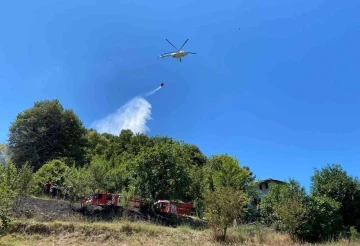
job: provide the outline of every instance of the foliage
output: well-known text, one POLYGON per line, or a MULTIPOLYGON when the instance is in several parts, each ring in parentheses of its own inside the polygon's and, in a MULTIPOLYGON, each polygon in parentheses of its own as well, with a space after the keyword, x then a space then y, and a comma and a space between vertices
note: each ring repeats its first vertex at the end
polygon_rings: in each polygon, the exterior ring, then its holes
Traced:
POLYGON ((296 238, 299 234, 299 231, 303 225, 306 221, 307 212, 308 212, 307 208, 306 199, 307 199, 305 189, 299 185, 299 183, 291 179, 290 182, 284 186, 280 186, 280 191, 278 194, 278 202, 274 204, 274 214, 277 219, 276 223, 276 227, 280 230, 289 233, 292 238, 296 238))
POLYGON ((336 240, 339 236, 342 229, 342 219, 339 211, 341 204, 337 202, 332 199, 325 197, 320 197, 310 196, 308 202, 309 202, 308 209, 308 216, 306 224, 304 225, 300 234, 301 238, 307 241, 312 242, 316 242, 336 240))
POLYGON ((241 167, 237 159, 226 154, 221 155, 215 155, 210 158, 206 167, 205 166, 206 174, 206 180, 208 189, 214 191, 219 188, 224 187, 231 187, 237 190, 245 190, 246 186, 249 184, 252 179, 250 172, 248 168, 241 167))
POLYGON ((360 234, 356 229, 356 228, 352 226, 349 230, 350 230, 350 237, 351 241, 356 242, 360 242, 360 234))
POLYGON ((85 148, 86 158, 87 162, 90 162, 91 159, 96 156, 101 156, 105 154, 107 149, 108 149, 110 144, 110 140, 103 135, 100 134, 94 130, 88 130, 85 135, 86 142, 87 144, 85 148))
POLYGON ((14 180, 14 185, 17 195, 15 199, 14 200, 13 210, 16 214, 19 208, 20 208, 23 201, 26 195, 28 195, 30 191, 30 187, 32 186, 33 178, 34 175, 32 167, 30 167, 28 163, 25 163, 21 168, 16 170, 16 177, 14 180))
POLYGON ((128 213, 127 213, 129 209, 131 204, 130 199, 135 197, 135 187, 131 186, 127 189, 125 189, 121 191, 121 195, 119 198, 119 202, 121 205, 124 212, 125 210, 125 213, 123 213, 123 217, 126 219, 128 219, 128 213))
POLYGON ((61 189, 61 188, 65 187, 65 183, 67 176, 69 172, 69 167, 63 162, 59 160, 53 160, 49 162, 48 162, 41 167, 35 174, 34 177, 34 181, 32 186, 32 190, 33 194, 35 194, 39 195, 44 193, 44 184, 48 181, 49 181, 54 185, 55 185, 61 189))
MULTIPOLYGON (((204 176, 203 187, 204 192, 215 191, 221 189, 225 187, 229 187, 235 190, 242 191, 251 196, 251 190, 250 188, 254 179, 253 175, 248 167, 241 167, 237 159, 226 154, 220 155, 214 155, 209 159, 207 163, 204 167, 204 176)), ((236 218, 239 223, 246 220, 253 211, 251 209, 247 209, 245 214, 241 211, 234 211, 236 218)))
POLYGON ((214 236, 217 239, 224 241, 226 237, 227 228, 237 217, 238 213, 246 213, 246 208, 245 208, 249 201, 248 196, 243 191, 234 189, 234 188, 229 186, 227 187, 221 187, 215 190, 216 191, 211 191, 205 194, 205 202, 206 206, 205 215, 209 222, 209 223, 213 230, 214 236))
POLYGON ((92 163, 88 166, 87 170, 89 173, 89 181, 90 187, 93 192, 98 189, 105 191, 108 191, 110 187, 111 188, 109 183, 111 167, 109 162, 98 156, 97 156, 90 162, 92 163))
POLYGON ((186 167, 185 159, 180 154, 180 145, 177 143, 168 144, 158 143, 154 147, 142 149, 136 158, 134 164, 135 168, 133 172, 134 184, 138 193, 141 197, 148 198, 152 200, 161 199, 186 199, 188 187, 190 186, 190 177, 186 167))
POLYGON ((56 158, 66 158, 70 161, 74 161, 79 164, 83 164, 84 160, 84 156, 85 138, 84 139, 85 129, 81 122, 72 110, 64 110, 62 106, 58 100, 49 101, 48 100, 36 102, 33 107, 18 114, 15 121, 10 125, 9 146, 12 153, 11 157, 17 167, 19 167, 28 161, 31 167, 36 171, 45 163, 56 158))
POLYGON ((8 162, 5 166, 0 166, 0 192, 1 196, 0 211, 0 218, 1 222, 0 229, 0 234, 4 233, 7 229, 9 225, 10 221, 9 214, 9 209, 12 203, 12 198, 16 195, 18 190, 16 185, 18 176, 17 175, 17 170, 15 166, 14 166, 12 162, 8 162))
POLYGON ((293 239, 298 239, 304 241, 316 242, 329 240, 337 238, 342 228, 341 225, 341 217, 339 213, 340 204, 334 200, 324 197, 308 196, 303 187, 300 187, 299 183, 292 179, 286 184, 271 184, 269 194, 262 198, 260 205, 261 211, 261 218, 262 222, 268 225, 274 225, 277 230, 283 231, 289 233, 293 239))
POLYGON ((64 193, 68 195, 68 198, 71 204, 72 203, 80 200, 81 197, 91 193, 93 191, 89 188, 91 187, 91 183, 89 170, 85 167, 72 167, 68 169, 67 168, 65 175, 65 180, 63 188, 64 189, 64 193))
POLYGON ((260 218, 261 222, 268 226, 272 225, 276 223, 278 219, 276 216, 274 209, 276 204, 281 203, 280 196, 281 192, 283 189, 281 188, 286 188, 286 184, 276 184, 270 183, 269 186, 269 193, 261 199, 261 201, 259 205, 260 213, 260 218))
POLYGON ((358 229, 360 229, 360 184, 358 179, 348 176, 341 166, 337 164, 329 165, 320 170, 316 169, 312 178, 311 193, 315 196, 322 196, 327 197, 333 199, 341 204, 340 212, 342 216, 342 220, 345 227, 355 226, 358 229))
POLYGON ((3 169, 3 181, 9 189, 9 190, 15 194, 17 190, 18 186, 17 188, 18 176, 17 169, 12 161, 11 161, 7 163, 3 169))
POLYGON ((25 163, 18 171, 18 177, 17 186, 19 193, 19 195, 28 195, 31 186, 33 181, 33 175, 34 177, 33 168, 27 163, 25 163))

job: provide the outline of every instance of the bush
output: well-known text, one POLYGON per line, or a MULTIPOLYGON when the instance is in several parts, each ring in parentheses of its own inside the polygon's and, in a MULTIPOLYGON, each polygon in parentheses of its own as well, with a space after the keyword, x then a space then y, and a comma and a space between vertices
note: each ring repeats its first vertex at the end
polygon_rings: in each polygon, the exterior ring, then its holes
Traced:
POLYGON ((239 191, 229 187, 223 187, 211 192, 205 194, 205 215, 208 220, 211 227, 213 231, 213 235, 216 240, 223 241, 225 240, 228 226, 237 218, 239 214, 245 213, 246 209, 246 205, 248 204, 249 200, 248 196, 242 191, 239 191))
POLYGON ((290 180, 289 184, 281 185, 273 185, 267 196, 263 197, 260 204, 261 212, 261 218, 262 222, 268 225, 274 225, 277 230, 289 233, 293 240, 297 240, 311 242, 316 242, 325 241, 338 238, 342 229, 342 221, 340 211, 341 204, 329 198, 325 197, 307 196, 304 189, 294 180, 290 180))
POLYGON ((340 211, 341 204, 337 202, 332 199, 325 197, 320 197, 310 196, 308 202, 308 215, 306 223, 303 227, 299 233, 299 236, 306 241, 315 242, 334 240, 338 239, 339 236, 343 228, 342 225, 342 219, 340 211))
POLYGON ((350 237, 351 241, 356 242, 360 242, 360 233, 358 232, 357 232, 356 228, 352 226, 351 228, 350 226, 350 237))
POLYGON ((338 164, 331 164, 333 165, 328 165, 320 170, 315 169, 314 174, 311 178, 312 183, 311 186, 311 191, 312 195, 316 196, 327 197, 341 203, 340 213, 342 216, 342 222, 347 229, 353 225, 358 231, 360 228, 360 181, 356 178, 348 175, 346 171, 338 164))
POLYGON ((57 184, 58 187, 63 187, 65 183, 66 179, 66 177, 69 171, 69 167, 66 164, 59 160, 53 160, 45 164, 35 173, 34 177, 34 181, 32 189, 32 193, 36 195, 44 194, 44 184, 49 180, 51 181, 52 185, 57 184))
POLYGON ((285 186, 285 184, 270 184, 270 190, 268 194, 266 196, 262 197, 259 205, 260 211, 260 221, 264 224, 268 226, 274 225, 277 220, 276 216, 274 212, 274 205, 281 202, 280 197, 281 187, 285 186))

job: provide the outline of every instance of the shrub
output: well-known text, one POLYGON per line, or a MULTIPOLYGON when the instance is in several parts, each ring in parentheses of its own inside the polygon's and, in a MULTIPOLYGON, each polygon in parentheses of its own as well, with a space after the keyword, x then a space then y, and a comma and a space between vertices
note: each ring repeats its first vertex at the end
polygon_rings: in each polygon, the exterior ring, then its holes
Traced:
POLYGON ((355 227, 353 226, 351 227, 350 228, 350 237, 351 241, 356 242, 360 242, 360 233, 358 232, 357 231, 355 227))
POLYGON ((337 240, 343 228, 342 225, 342 219, 340 211, 341 204, 337 202, 332 199, 326 197, 322 197, 310 196, 308 202, 308 214, 306 222, 299 232, 299 236, 304 240, 311 242, 320 242, 322 241, 337 240))
POLYGON ((41 167, 35 174, 34 177, 34 181, 32 189, 32 193, 39 195, 44 193, 44 189, 43 188, 44 184, 49 180, 50 180, 52 184, 56 184, 58 185, 56 186, 63 187, 65 183, 66 177, 69 171, 69 167, 66 164, 59 160, 53 160, 49 162, 48 162, 41 167))
POLYGON ((211 227, 213 231, 213 235, 216 240, 223 241, 225 240, 228 226, 238 217, 238 215, 246 212, 246 205, 248 204, 249 200, 248 196, 242 191, 236 190, 232 188, 228 187, 222 187, 212 192, 208 192, 205 196, 205 215, 208 220, 211 227))

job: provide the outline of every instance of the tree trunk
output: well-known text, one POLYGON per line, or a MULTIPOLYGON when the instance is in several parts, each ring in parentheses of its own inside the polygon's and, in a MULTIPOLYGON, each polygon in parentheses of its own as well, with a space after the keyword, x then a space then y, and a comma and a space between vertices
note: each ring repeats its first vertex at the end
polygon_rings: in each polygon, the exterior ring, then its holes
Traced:
POLYGON ((224 227, 223 236, 222 240, 225 241, 226 237, 227 229, 227 227, 224 227))

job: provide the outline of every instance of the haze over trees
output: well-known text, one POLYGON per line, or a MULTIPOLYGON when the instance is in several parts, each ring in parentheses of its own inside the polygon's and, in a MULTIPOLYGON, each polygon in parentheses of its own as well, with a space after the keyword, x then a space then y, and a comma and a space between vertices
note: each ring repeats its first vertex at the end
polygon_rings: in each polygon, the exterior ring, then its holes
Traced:
POLYGON ((5 144, 0 144, 0 165, 4 165, 8 162, 9 156, 9 150, 7 145, 5 144))
MULTIPOLYGON (((0 145, 0 160, 1 164, 0 187, 2 194, 41 195, 43 191, 43 184, 48 180, 60 186, 60 195, 68 194, 72 203, 82 196, 100 190, 139 196, 151 202, 160 199, 177 200, 187 202, 194 202, 199 214, 207 217, 216 237, 221 240, 225 239, 228 226, 235 220, 240 224, 255 220, 267 225, 272 225, 278 230, 290 234, 293 239, 315 242, 339 238, 341 232, 360 230, 360 184, 357 178, 351 177, 338 165, 329 165, 320 170, 315 170, 311 180, 312 184, 310 195, 296 180, 290 180, 286 184, 272 186, 268 195, 262 198, 258 207, 249 206, 257 196, 255 176, 249 167, 242 166, 237 159, 226 154, 216 154, 209 157, 205 156, 197 146, 165 136, 156 136, 150 137, 144 134, 135 134, 129 130, 122 130, 119 135, 101 134, 92 129, 86 129, 73 110, 64 109, 58 100, 35 102, 33 107, 19 113, 9 129, 9 145, 0 145)), ((1 205, 0 213, 6 225, 6 205, 1 205)), ((10 196, 3 198, 9 202, 10 196)))

